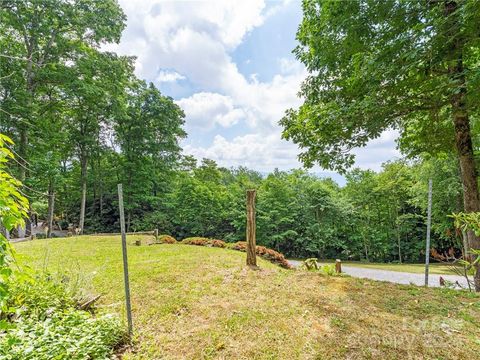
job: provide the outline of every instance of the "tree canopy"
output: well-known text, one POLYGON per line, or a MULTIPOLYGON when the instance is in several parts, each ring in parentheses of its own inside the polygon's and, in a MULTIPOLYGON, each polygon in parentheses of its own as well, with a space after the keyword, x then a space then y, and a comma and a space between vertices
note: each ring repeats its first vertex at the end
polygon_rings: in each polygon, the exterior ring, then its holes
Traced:
MULTIPOLYGON (((300 158, 307 167, 317 163, 326 168, 343 171, 354 163, 353 148, 365 146, 371 139, 379 138, 384 131, 395 129, 400 132, 399 145, 406 156, 436 156, 455 153, 458 159, 463 189, 464 210, 468 212, 480 211, 480 201, 472 131, 479 116, 480 42, 480 7, 478 1, 428 1, 368 0, 342 2, 331 0, 303 0, 303 19, 297 33, 298 45, 294 51, 297 57, 306 67, 310 74, 303 83, 300 93, 304 100, 299 109, 289 109, 280 123, 284 126, 283 138, 292 140, 303 149, 300 158)), ((467 238, 471 248, 480 249, 480 239, 470 230, 467 238)), ((480 270, 475 284, 480 290, 480 270)))

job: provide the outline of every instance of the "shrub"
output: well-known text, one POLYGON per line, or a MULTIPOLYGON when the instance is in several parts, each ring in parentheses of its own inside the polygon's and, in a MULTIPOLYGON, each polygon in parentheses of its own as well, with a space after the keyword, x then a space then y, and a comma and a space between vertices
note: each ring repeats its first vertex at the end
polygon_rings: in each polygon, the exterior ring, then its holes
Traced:
POLYGON ((226 243, 225 242, 221 240, 213 239, 210 244, 213 247, 224 248, 226 247, 226 243))
MULTIPOLYGON (((274 250, 267 248, 263 246, 256 246, 256 254, 264 259, 280 266, 287 269, 291 269, 291 266, 285 258, 284 255, 274 250)), ((234 250, 246 252, 247 246, 247 242, 237 242, 230 247, 234 250)))
POLYGON ((330 276, 334 276, 338 275, 336 272, 335 265, 333 264, 327 264, 320 267, 320 272, 325 275, 330 276))
POLYGON ((42 321, 31 317, 21 317, 13 322, 13 328, 0 335, 0 358, 7 359, 105 359, 112 355, 114 349, 123 339, 122 325, 119 319, 110 315, 94 317, 89 313, 84 311, 70 309, 64 312, 54 312, 42 321))
POLYGON ((0 332, 0 359, 105 359, 111 357, 115 348, 122 344, 126 337, 125 328, 118 317, 111 315, 96 316, 89 312, 77 309, 77 300, 67 291, 64 283, 53 281, 49 276, 35 279, 12 279, 11 290, 8 306, 8 313, 3 313, 3 323, 0 332))
POLYGON ((162 244, 173 244, 177 243, 177 240, 173 237, 169 235, 160 235, 158 241, 162 244))
POLYGON ((191 245, 202 246, 213 247, 224 248, 226 247, 226 243, 224 241, 215 239, 211 239, 199 237, 190 237, 192 238, 187 238, 181 241, 182 244, 191 245))

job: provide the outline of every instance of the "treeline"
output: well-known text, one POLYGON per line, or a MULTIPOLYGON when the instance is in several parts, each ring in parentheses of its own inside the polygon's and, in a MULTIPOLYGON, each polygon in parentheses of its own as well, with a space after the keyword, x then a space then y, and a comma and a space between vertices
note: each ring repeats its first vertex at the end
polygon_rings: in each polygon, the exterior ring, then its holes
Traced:
MULTIPOLYGON (((426 160, 413 163, 398 161, 385 164, 382 171, 378 173, 356 169, 347 174, 345 186, 341 187, 329 178, 319 178, 302 170, 276 171, 266 176, 245 168, 229 169, 218 167, 212 160, 205 160, 197 166, 193 159, 186 158, 179 170, 174 173, 163 193, 139 203, 131 213, 131 230, 137 230, 157 228, 180 239, 191 236, 204 236, 233 241, 244 240, 246 219, 245 210, 245 191, 249 188, 257 188, 257 233, 258 243, 281 252, 290 257, 309 257, 354 259, 358 260, 415 262, 424 259, 426 226, 427 188, 428 178, 434 178, 433 208, 432 247, 443 250, 453 247, 462 249, 461 237, 454 230, 453 221, 446 215, 462 210, 462 194, 458 176, 458 166, 454 159, 426 160)), ((114 203, 109 213, 115 214, 114 203)), ((116 216, 110 224, 115 228, 116 216)))

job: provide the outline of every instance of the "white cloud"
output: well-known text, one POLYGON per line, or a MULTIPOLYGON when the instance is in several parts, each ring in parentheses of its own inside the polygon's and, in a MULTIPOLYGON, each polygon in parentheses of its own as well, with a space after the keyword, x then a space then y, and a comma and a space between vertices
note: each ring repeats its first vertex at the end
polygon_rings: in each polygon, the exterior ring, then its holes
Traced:
POLYGON ((202 92, 200 93, 196 93, 190 97, 181 99, 177 101, 177 104, 185 111, 187 123, 187 127, 194 130, 200 129, 204 131, 211 130, 217 124, 225 128, 233 126, 246 116, 243 109, 234 107, 233 100, 228 96, 221 95, 217 93, 202 92))
POLYGON ((276 168, 286 170, 301 165, 295 160, 296 146, 281 139, 278 131, 269 135, 255 133, 236 137, 231 142, 220 135, 216 135, 212 144, 208 147, 194 147, 186 144, 184 151, 188 154, 192 155, 198 159, 207 158, 214 159, 222 166, 229 167, 243 165, 261 171, 270 171, 276 168))
POLYGON ((186 77, 174 71, 167 71, 161 70, 158 75, 156 79, 156 81, 161 83, 164 82, 175 82, 179 80, 183 80, 187 78, 186 77))
MULTIPOLYGON (((121 5, 128 16, 128 25, 120 45, 107 48, 121 53, 137 56, 136 69, 137 75, 148 80, 155 80, 159 83, 172 83, 185 79, 199 91, 176 102, 185 110, 187 130, 193 138, 200 132, 218 131, 211 144, 197 147, 187 138, 184 147, 186 152, 200 158, 207 157, 215 160, 224 166, 246 165, 261 171, 269 171, 276 167, 284 169, 301 166, 297 161, 298 147, 281 139, 281 131, 278 122, 286 109, 300 105, 301 101, 296 95, 307 73, 303 65, 292 59, 280 57, 274 65, 280 67, 280 72, 269 81, 260 82, 255 74, 245 77, 239 70, 232 57, 233 52, 253 29, 262 25, 269 16, 274 16, 277 10, 288 4, 289 0, 267 7, 264 0, 186 2, 182 1, 120 0, 121 5), (240 124, 243 132, 228 138, 221 130, 240 124)), ((354 150, 358 157, 358 165, 378 169, 381 162, 399 154, 393 147, 393 140, 396 134, 387 133, 374 141, 365 149, 354 150)))

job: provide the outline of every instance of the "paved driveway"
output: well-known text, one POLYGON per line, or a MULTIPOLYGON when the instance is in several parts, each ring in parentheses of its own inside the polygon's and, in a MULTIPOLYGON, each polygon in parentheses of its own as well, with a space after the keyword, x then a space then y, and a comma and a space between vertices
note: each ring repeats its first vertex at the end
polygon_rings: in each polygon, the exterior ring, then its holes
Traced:
MULTIPOLYGON (((424 286, 424 274, 401 272, 367 268, 353 267, 342 265, 342 271, 347 274, 353 277, 364 278, 381 281, 386 281, 401 284, 412 284, 420 286, 424 286)), ((458 282, 464 288, 469 288, 465 278, 457 275, 445 275, 429 274, 429 286, 434 287, 440 287, 440 276, 453 283, 458 282)), ((287 260, 295 267, 299 267, 303 262, 296 260, 287 260)))

